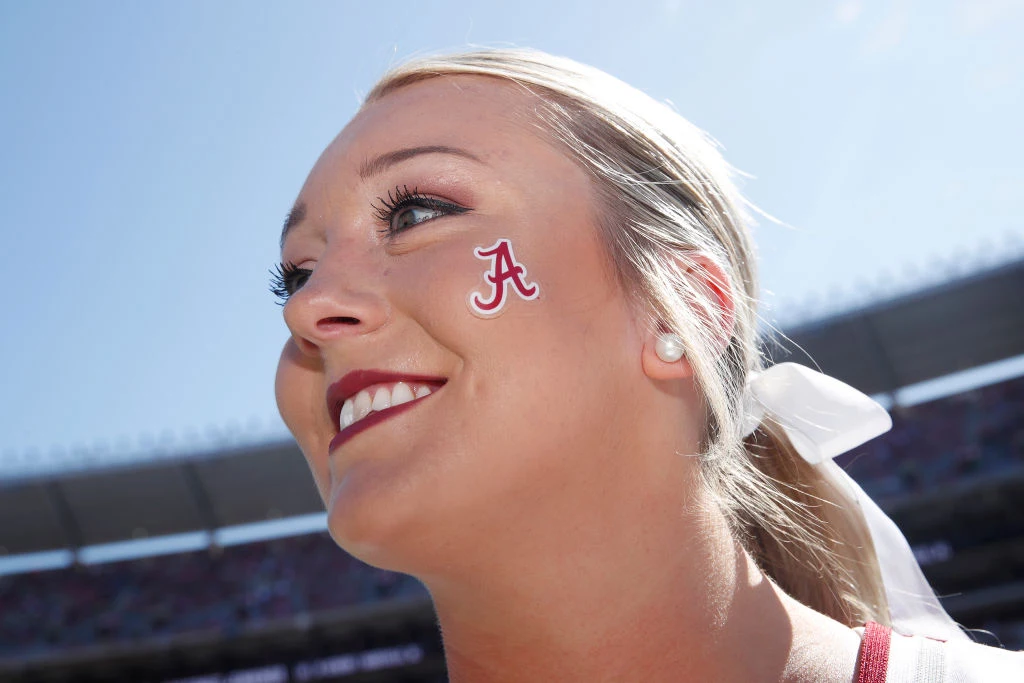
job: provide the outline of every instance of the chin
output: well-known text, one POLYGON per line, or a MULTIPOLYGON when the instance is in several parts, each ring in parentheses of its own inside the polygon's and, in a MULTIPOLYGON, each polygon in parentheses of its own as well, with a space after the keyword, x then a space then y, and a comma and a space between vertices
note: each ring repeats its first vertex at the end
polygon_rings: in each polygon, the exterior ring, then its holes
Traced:
POLYGON ((432 497, 426 493, 427 487, 401 481, 381 470, 388 469, 379 463, 367 462, 353 466, 333 485, 327 505, 327 519, 330 535, 339 546, 360 561, 383 569, 411 573, 411 558, 416 554, 417 546, 422 547, 432 525, 424 507, 431 502, 432 497))

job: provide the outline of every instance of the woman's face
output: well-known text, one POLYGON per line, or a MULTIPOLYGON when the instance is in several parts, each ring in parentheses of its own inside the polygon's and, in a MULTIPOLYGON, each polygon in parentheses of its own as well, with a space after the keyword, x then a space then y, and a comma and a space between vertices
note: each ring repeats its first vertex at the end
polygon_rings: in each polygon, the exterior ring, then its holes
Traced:
POLYGON ((382 566, 413 571, 453 543, 482 550, 507 542, 506 535, 543 534, 543 521, 590 513, 629 470, 627 454, 642 402, 637 395, 645 333, 622 292, 595 224, 599 209, 589 180, 567 155, 531 127, 532 96, 498 79, 462 76, 434 78, 398 89, 363 109, 323 153, 300 192, 283 244, 282 261, 300 269, 284 278, 292 293, 283 310, 291 336, 282 353, 276 384, 279 409, 303 451, 328 508, 329 528, 338 543, 354 554, 382 566), (540 288, 534 299, 509 288, 500 312, 488 318, 472 311, 468 300, 474 292, 489 300, 492 287, 483 279, 493 262, 473 253, 507 239, 524 270, 523 284, 540 288), (415 399, 396 408, 384 404, 411 397, 415 399), (357 421, 377 397, 377 410, 357 421))

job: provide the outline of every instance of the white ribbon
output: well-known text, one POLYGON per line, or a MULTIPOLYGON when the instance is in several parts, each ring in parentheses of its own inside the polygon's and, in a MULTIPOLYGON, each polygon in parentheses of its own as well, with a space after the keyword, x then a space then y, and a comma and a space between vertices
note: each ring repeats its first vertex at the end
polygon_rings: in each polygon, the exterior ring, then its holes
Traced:
POLYGON ((783 429, 795 448, 806 461, 817 466, 822 473, 864 516, 879 560, 894 630, 905 635, 923 635, 946 640, 969 640, 942 607, 923 574, 906 539, 895 524, 842 468, 832 462, 832 458, 888 431, 892 425, 891 418, 884 408, 865 394, 839 380, 798 364, 786 362, 748 376, 744 396, 745 411, 744 436, 754 432, 767 413, 783 429))
POLYGON ((811 464, 819 464, 892 429, 891 417, 883 407, 863 393, 839 380, 798 364, 789 362, 777 364, 762 373, 752 373, 747 381, 745 435, 752 433, 763 419, 765 412, 770 412, 776 419, 800 454, 811 464))

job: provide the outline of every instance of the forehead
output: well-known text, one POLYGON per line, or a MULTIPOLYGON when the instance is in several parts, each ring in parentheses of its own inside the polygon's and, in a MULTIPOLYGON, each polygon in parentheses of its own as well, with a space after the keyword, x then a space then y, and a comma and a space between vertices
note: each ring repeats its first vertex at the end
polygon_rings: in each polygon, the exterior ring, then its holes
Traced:
POLYGON ((453 132, 451 126, 478 125, 509 127, 516 121, 522 121, 529 104, 535 101, 537 97, 520 86, 507 80, 487 76, 457 75, 433 77, 397 88, 363 108, 341 134, 339 140, 350 140, 355 137, 370 135, 379 127, 400 123, 416 123, 416 127, 425 132, 453 132))
POLYGON ((310 176, 310 182, 315 182, 315 176, 353 170, 367 160, 384 151, 424 145, 438 145, 466 149, 485 161, 504 159, 523 147, 550 146, 539 134, 531 111, 538 97, 515 84, 498 78, 460 75, 433 77, 401 87, 366 105, 339 134, 319 159, 310 176))

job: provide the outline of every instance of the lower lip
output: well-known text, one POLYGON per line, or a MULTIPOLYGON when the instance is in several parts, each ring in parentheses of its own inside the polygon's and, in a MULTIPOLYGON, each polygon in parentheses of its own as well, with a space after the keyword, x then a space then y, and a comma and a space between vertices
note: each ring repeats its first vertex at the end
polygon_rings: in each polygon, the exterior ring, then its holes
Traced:
POLYGON ((379 411, 375 411, 337 433, 330 443, 328 451, 332 453, 338 448, 359 433, 385 420, 402 413, 434 395, 436 390, 430 394, 396 406, 379 411))

